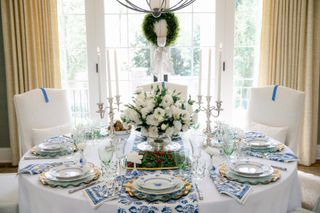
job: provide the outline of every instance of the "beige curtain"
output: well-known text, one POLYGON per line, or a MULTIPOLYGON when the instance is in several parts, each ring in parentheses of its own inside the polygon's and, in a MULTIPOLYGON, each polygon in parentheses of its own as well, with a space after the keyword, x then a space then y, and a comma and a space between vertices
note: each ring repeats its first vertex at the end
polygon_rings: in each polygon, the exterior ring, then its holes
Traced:
POLYGON ((13 95, 25 92, 32 89, 40 87, 60 87, 59 54, 57 16, 57 4, 56 0, 1 0, 1 10, 3 25, 6 78, 7 84, 8 110, 10 134, 10 141, 12 153, 12 164, 17 165, 19 158, 19 150, 17 126, 13 100, 13 95))
POLYGON ((310 165, 315 162, 317 153, 317 132, 319 92, 320 54, 320 0, 264 0, 263 7, 263 17, 261 39, 261 56, 259 82, 262 85, 279 84, 305 92, 305 108, 302 137, 299 147, 299 156, 303 165, 310 165))

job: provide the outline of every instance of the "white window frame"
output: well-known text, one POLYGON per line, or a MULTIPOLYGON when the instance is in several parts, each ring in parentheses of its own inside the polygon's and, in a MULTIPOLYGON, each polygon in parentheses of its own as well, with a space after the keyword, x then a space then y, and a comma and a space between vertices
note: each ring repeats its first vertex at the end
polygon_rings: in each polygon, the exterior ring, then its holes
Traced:
MULTIPOLYGON (((95 71, 97 60, 97 47, 100 46, 101 56, 101 61, 100 65, 101 75, 101 82, 106 82, 106 64, 104 59, 105 57, 105 46, 104 0, 85 0, 86 23, 87 41, 88 72, 90 118, 95 119, 99 119, 99 114, 96 113, 98 100, 97 81, 97 75, 95 71)), ((215 44, 212 45, 215 51, 215 64, 218 65, 217 57, 219 44, 223 42, 223 53, 222 58, 225 63, 226 71, 222 73, 222 98, 224 111, 221 115, 222 119, 227 120, 232 118, 232 93, 233 89, 232 85, 233 65, 233 41, 234 19, 235 0, 216 0, 216 15, 215 19, 216 23, 215 36, 216 39, 215 44)), ((101 84, 102 94, 101 94, 103 102, 106 102, 107 98, 107 85, 103 83, 101 84)), ((212 93, 215 100, 215 91, 212 91, 212 93)), ((206 95, 206 91, 202 91, 203 95, 206 95)), ((216 76, 213 75, 213 81, 216 76)))

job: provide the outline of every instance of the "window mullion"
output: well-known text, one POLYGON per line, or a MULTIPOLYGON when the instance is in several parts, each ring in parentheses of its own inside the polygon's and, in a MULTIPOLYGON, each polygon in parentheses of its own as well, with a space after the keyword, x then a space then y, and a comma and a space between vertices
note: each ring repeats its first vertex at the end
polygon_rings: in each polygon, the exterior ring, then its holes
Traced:
POLYGON ((97 48, 98 46, 101 52, 100 63, 100 70, 99 68, 101 79, 101 92, 102 102, 106 103, 106 97, 107 92, 106 81, 105 51, 105 44, 104 37, 105 39, 104 30, 104 0, 85 0, 86 18, 87 46, 88 68, 89 94, 89 102, 90 116, 93 120, 99 118, 99 115, 96 113, 98 100, 98 76, 96 73, 96 63, 98 63, 97 48))

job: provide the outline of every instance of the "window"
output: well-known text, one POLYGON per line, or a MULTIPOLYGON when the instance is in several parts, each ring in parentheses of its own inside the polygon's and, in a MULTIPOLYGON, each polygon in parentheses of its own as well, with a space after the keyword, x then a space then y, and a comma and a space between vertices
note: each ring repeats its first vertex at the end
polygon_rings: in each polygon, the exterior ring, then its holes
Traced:
POLYGON ((243 112, 248 108, 248 103, 250 88, 257 85, 257 78, 259 62, 260 31, 261 25, 261 1, 257 0, 236 0, 235 17, 234 56, 233 90, 233 106, 234 110, 233 115, 233 121, 241 125, 245 119, 244 118, 245 113, 243 112))
POLYGON ((88 71, 87 54, 86 29, 86 25, 85 0, 60 0, 58 5, 59 19, 59 32, 60 54, 60 64, 62 83, 62 87, 68 90, 69 100, 75 124, 76 123, 88 117, 89 115, 88 71))
MULTIPOLYGON (((144 38, 141 28, 142 22, 145 14, 138 13, 127 9, 119 4, 114 0, 59 0, 59 13, 61 68, 63 87, 69 91, 73 115, 76 123, 88 117, 97 118, 98 114, 96 114, 98 98, 97 76, 95 72, 95 65, 97 61, 97 46, 102 50, 101 60, 102 80, 102 97, 105 101, 107 96, 106 75, 106 49, 110 50, 111 61, 113 61, 114 49, 118 53, 119 87, 122 103, 128 102, 133 92, 137 86, 152 81, 153 77, 150 72, 150 64, 155 50, 144 38)), ((246 89, 253 85, 254 73, 254 66, 250 66, 254 57, 246 57, 256 53, 256 41, 258 36, 253 11, 258 12, 258 0, 237 0, 235 6, 233 1, 197 0, 190 6, 176 12, 180 25, 179 37, 174 45, 169 50, 174 65, 174 73, 169 75, 169 81, 188 85, 190 93, 195 100, 198 93, 198 75, 200 63, 200 48, 202 52, 202 94, 206 96, 208 61, 208 49, 212 47, 212 67, 215 68, 217 47, 220 42, 225 43, 223 51, 232 63, 234 54, 234 71, 224 83, 223 88, 230 88, 225 91, 232 91, 223 95, 228 98, 234 95, 234 100, 229 102, 224 100, 225 108, 225 114, 230 114, 233 105, 235 109, 244 108, 247 98, 246 89), (232 29, 226 27, 226 20, 230 19, 228 14, 233 14, 236 18, 234 30, 233 25, 234 19, 230 20, 232 29), (228 45, 229 41, 223 35, 229 35, 234 40, 235 48, 233 53, 233 45, 228 45), (246 38, 246 33, 255 34, 249 38, 246 38), (249 11, 253 15, 244 15, 249 11), (257 9, 251 9, 252 4, 257 9), (231 36, 235 30, 235 36, 231 36)), ((115 90, 115 79, 114 72, 111 72, 113 93, 115 90)), ((110 69, 114 70, 113 62, 110 69)), ((210 79, 214 82, 215 75, 210 79)))
MULTIPOLYGON (((147 41, 144 37, 142 32, 141 27, 145 14, 137 13, 122 6, 113 0, 104 0, 105 39, 106 49, 115 48, 120 56, 120 92, 124 101, 129 101, 131 96, 125 96, 122 94, 132 93, 138 85, 144 84, 147 82, 151 82, 153 77, 150 73, 150 64, 154 53, 154 49, 147 41)), ((170 49, 170 54, 173 62, 174 72, 169 77, 169 81, 188 85, 192 95, 195 97, 198 92, 197 86, 198 80, 200 48, 214 48, 215 44, 215 1, 209 1, 199 0, 192 5, 182 10, 175 13, 179 20, 180 26, 180 30, 179 37, 174 45, 170 49)), ((208 51, 204 51, 204 57, 208 51)))

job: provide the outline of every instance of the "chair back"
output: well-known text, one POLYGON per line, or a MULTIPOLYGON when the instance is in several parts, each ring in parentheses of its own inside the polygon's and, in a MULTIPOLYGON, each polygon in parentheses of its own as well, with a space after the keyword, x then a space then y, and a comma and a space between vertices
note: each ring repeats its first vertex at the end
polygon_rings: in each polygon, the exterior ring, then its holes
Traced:
POLYGON ((67 96, 67 91, 60 89, 53 89, 49 88, 45 90, 48 98, 48 102, 45 101, 45 97, 41 90, 42 89, 35 89, 22 94, 16 95, 14 96, 14 100, 17 118, 19 135, 20 151, 22 155, 24 153, 34 145, 32 141, 32 129, 39 129, 50 128, 62 125, 72 124, 71 112, 69 106, 67 96))
POLYGON ((265 86, 267 87, 251 88, 251 96, 249 101, 248 114, 248 125, 252 122, 262 123, 263 124, 276 127, 288 127, 288 130, 286 139, 285 144, 290 147, 292 151, 296 153, 301 134, 301 129, 303 120, 304 106, 304 92, 285 87, 279 86, 276 91, 274 101, 272 99, 274 92, 274 86, 265 86))
POLYGON ((180 93, 181 93, 181 97, 183 100, 187 100, 188 96, 188 87, 185 85, 176 84, 172 83, 164 82, 154 82, 154 83, 142 85, 138 87, 142 87, 144 91, 151 91, 151 86, 156 87, 154 86, 158 86, 156 85, 162 86, 162 84, 164 84, 166 88, 167 88, 172 91, 175 90, 180 93))

